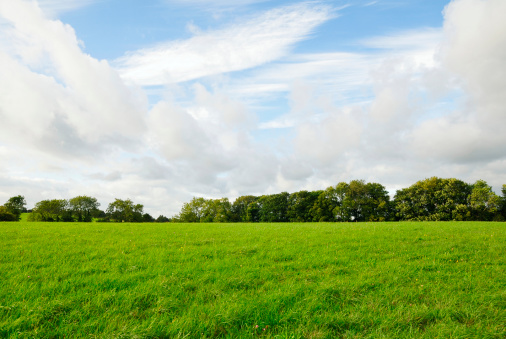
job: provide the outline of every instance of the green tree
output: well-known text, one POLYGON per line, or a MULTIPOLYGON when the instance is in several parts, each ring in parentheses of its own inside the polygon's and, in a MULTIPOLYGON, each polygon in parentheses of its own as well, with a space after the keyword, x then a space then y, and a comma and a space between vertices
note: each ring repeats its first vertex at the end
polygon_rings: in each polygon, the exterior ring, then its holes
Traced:
POLYGON ((49 221, 53 222, 64 221, 72 221, 71 212, 69 208, 69 202, 64 199, 53 199, 51 200, 44 200, 36 203, 34 208, 29 216, 28 220, 33 221, 49 221))
POLYGON ((16 215, 12 213, 4 206, 0 206, 0 221, 19 221, 19 219, 16 215))
POLYGON ((289 195, 288 200, 287 217, 289 222, 308 222, 312 221, 311 210, 318 198, 322 191, 309 192, 304 190, 302 191, 296 192, 289 195))
POLYGON ((16 220, 19 220, 21 215, 25 210, 26 202, 24 197, 20 195, 17 196, 13 197, 11 197, 4 205, 6 211, 12 214, 16 217, 16 220))
POLYGON ((69 200, 69 207, 71 211, 73 218, 78 221, 91 222, 94 216, 98 216, 98 212, 99 212, 98 208, 100 205, 96 198, 85 196, 79 196, 69 200))
POLYGON ((247 196, 241 196, 236 199, 232 205, 231 210, 231 221, 238 222, 246 222, 250 221, 248 218, 248 206, 252 203, 256 202, 259 198, 255 196, 249 195, 247 196))
POLYGON ((204 216, 204 212, 206 205, 206 199, 201 197, 194 197, 190 202, 184 203, 181 210, 179 214, 174 217, 173 220, 179 222, 201 222, 201 218, 204 216))
POLYGON ((130 199, 124 200, 119 199, 115 199, 114 203, 110 203, 108 207, 106 212, 111 220, 119 222, 142 222, 143 205, 139 204, 134 204, 130 199))
POLYGON ((493 192, 492 187, 487 184, 484 180, 477 180, 473 186, 471 193, 469 197, 469 205, 471 212, 471 219, 473 220, 488 221, 492 220, 498 216, 500 207, 500 198, 493 192))
POLYGON ((419 221, 456 220, 461 218, 468 213, 465 210, 468 203, 468 198, 471 192, 472 186, 460 180, 452 178, 448 179, 444 179, 433 177, 418 182, 407 188, 398 190, 394 199, 395 209, 397 219, 402 220, 421 220, 419 221))
MULTIPOLYGON (((341 194, 342 185, 339 184, 335 187, 329 187, 323 191, 319 191, 320 193, 314 204, 310 210, 310 214, 313 221, 318 222, 327 222, 336 221, 336 216, 334 213, 336 207, 340 205, 342 199, 341 194), (339 190, 335 189, 339 186, 339 190)), ((345 185, 345 183, 341 183, 345 185)))
POLYGON ((500 213, 502 217, 503 220, 506 220, 506 184, 503 184, 502 187, 501 191, 502 195, 500 199, 500 213))
POLYGON ((288 209, 288 200, 289 194, 286 192, 281 192, 283 193, 262 196, 259 200, 260 208, 259 215, 260 213, 260 222, 284 222, 288 221, 287 213, 288 209))

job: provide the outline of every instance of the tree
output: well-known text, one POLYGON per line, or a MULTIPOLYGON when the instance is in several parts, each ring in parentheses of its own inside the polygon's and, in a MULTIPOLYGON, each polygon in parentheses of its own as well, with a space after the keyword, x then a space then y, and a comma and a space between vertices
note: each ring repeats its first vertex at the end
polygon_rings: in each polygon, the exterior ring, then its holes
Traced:
POLYGON ((460 180, 452 178, 448 179, 444 179, 433 177, 418 182, 407 188, 397 191, 394 201, 396 214, 397 219, 402 220, 439 221, 450 220, 460 220, 467 213, 465 210, 468 205, 468 198, 471 192, 472 186, 460 180))
POLYGON ((310 214, 313 221, 318 222, 327 222, 336 221, 336 217, 334 213, 335 208, 340 205, 340 196, 336 188, 331 186, 325 190, 320 192, 313 206, 310 210, 310 214))
POLYGON ((96 198, 85 196, 79 196, 69 200, 69 207, 71 211, 73 218, 78 221, 91 222, 93 217, 98 215, 100 203, 98 203, 96 198))
POLYGON ((287 217, 289 222, 308 222, 312 221, 311 209, 317 200, 319 195, 320 195, 321 191, 309 192, 304 190, 302 191, 293 193, 289 195, 288 200, 287 217))
POLYGON ((203 217, 204 213, 204 209, 206 205, 206 199, 199 197, 194 197, 190 202, 184 203, 181 210, 179 214, 174 217, 175 221, 182 222, 201 222, 201 218, 203 217))
POLYGON ((170 222, 172 220, 162 215, 160 215, 155 221, 155 222, 160 223, 170 222))
POLYGON ((4 206, 0 206, 0 221, 18 221, 19 219, 16 215, 12 213, 4 206))
POLYGON ((106 212, 111 220, 119 222, 142 222, 143 205, 139 204, 134 204, 130 199, 124 200, 119 199, 115 199, 114 203, 110 203, 108 207, 106 212))
POLYGON ((71 211, 68 209, 69 204, 67 200, 63 199, 53 199, 51 200, 44 200, 36 203, 34 208, 29 216, 28 220, 33 221, 72 221, 71 211))
POLYGON ((483 180, 477 180, 473 186, 471 193, 469 197, 469 205, 471 212, 471 216, 472 220, 490 221, 497 217, 500 207, 500 198, 493 192, 491 187, 483 180))
POLYGON ((232 205, 231 210, 231 221, 238 222, 245 222, 250 221, 248 218, 248 206, 252 203, 256 202, 259 198, 257 197, 249 195, 247 196, 242 196, 237 198, 232 205))
POLYGON ((4 204, 5 210, 9 213, 13 214, 16 218, 16 221, 20 219, 21 213, 26 210, 25 208, 26 202, 24 197, 20 195, 17 196, 13 197, 12 197, 4 204))
POLYGON ((266 195, 260 197, 259 202, 261 207, 259 213, 261 222, 284 222, 288 221, 287 213, 288 207, 288 199, 289 195, 286 191, 278 194, 266 195))
POLYGON ((502 196, 500 199, 500 212, 503 220, 506 220, 506 184, 503 184, 501 190, 502 196))
POLYGON ((142 215, 142 222, 155 222, 155 220, 150 214, 146 213, 142 215))

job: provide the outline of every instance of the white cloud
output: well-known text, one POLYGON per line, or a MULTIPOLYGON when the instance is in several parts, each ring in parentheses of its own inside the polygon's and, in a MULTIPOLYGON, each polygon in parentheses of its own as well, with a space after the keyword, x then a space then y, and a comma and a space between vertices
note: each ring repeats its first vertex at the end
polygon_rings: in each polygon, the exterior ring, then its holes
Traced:
POLYGON ((103 0, 38 0, 37 2, 43 11, 48 15, 52 16, 56 16, 61 13, 76 10, 81 8, 103 0))
POLYGON ((89 157, 98 155, 101 149, 110 146, 128 147, 137 142, 131 136, 136 135, 135 139, 145 131, 144 114, 147 104, 144 95, 125 86, 116 72, 104 61, 99 61, 83 53, 73 29, 59 21, 47 19, 36 3, 17 0, 11 0, 8 5, 4 2, 0 3, 0 15, 10 24, 3 27, 1 32, 7 42, 0 49, 0 89, 0 113, 3 117, 3 123, 0 127, 2 134, 1 139, 11 142, 15 140, 30 145, 36 145, 41 151, 60 156, 64 154, 77 157, 89 157))
POLYGON ((308 37, 315 27, 333 17, 331 7, 309 3, 303 3, 295 5, 274 9, 244 22, 235 24, 224 29, 199 34, 187 40, 166 42, 149 49, 145 49, 130 53, 115 62, 124 79, 144 86, 186 81, 212 75, 247 69, 267 63, 286 55, 293 44, 308 37))

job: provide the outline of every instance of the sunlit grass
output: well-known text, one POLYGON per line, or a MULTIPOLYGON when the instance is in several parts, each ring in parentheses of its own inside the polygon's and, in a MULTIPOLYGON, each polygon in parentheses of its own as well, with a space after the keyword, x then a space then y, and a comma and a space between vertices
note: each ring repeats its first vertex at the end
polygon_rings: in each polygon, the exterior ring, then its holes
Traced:
POLYGON ((505 271, 506 223, 386 223, 302 224, 138 224, 22 223, 0 223, 0 337, 25 338, 37 337, 160 338, 184 337, 191 338, 237 337, 306 338, 503 338, 506 334, 506 276, 505 271))

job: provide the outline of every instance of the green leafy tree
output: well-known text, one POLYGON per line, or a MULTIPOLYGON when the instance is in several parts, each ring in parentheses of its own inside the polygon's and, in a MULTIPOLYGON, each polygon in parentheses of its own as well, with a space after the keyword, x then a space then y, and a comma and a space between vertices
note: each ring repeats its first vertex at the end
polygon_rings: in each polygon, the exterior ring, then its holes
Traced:
POLYGON ((13 214, 16 218, 16 220, 19 220, 22 213, 26 210, 25 205, 26 207, 26 202, 24 197, 20 195, 13 197, 11 197, 4 205, 4 206, 7 212, 13 214))
POLYGON ((171 219, 165 216, 161 215, 159 216, 157 217, 159 218, 156 218, 155 222, 159 223, 163 223, 170 222, 171 220, 171 219))
POLYGON ((143 205, 139 204, 134 204, 130 199, 124 200, 119 199, 115 199, 114 203, 110 203, 108 207, 106 212, 111 220, 122 222, 142 222, 143 205))
POLYGON ((85 196, 79 196, 69 200, 69 207, 71 211, 73 218, 78 221, 91 222, 94 216, 98 216, 99 212, 98 208, 100 205, 96 198, 85 196))
MULTIPOLYGON (((336 221, 336 216, 334 213, 336 207, 340 205, 342 197, 342 193, 343 185, 339 184, 335 187, 329 187, 325 190, 320 192, 313 206, 310 210, 310 214, 313 221, 318 222, 329 222, 336 221), (339 191, 335 188, 339 186, 339 191)), ((341 183, 345 185, 345 183, 341 183)))
POLYGON ((179 222, 200 222, 202 217, 203 218, 206 205, 206 199, 201 197, 194 197, 190 202, 184 203, 181 210, 179 214, 174 217, 173 220, 179 222))
POLYGON ((471 219, 473 220, 488 221, 492 220, 498 216, 500 207, 500 198, 493 192, 492 187, 487 184, 484 180, 477 180, 473 186, 471 193, 469 197, 469 205, 471 212, 471 219))
POLYGON ((287 210, 288 212, 288 199, 289 195, 286 191, 278 194, 266 195, 260 197, 259 202, 261 206, 260 211, 260 222, 284 222, 288 221, 287 210))
POLYGON ((252 203, 256 202, 259 198, 255 196, 249 195, 247 196, 242 196, 237 198, 232 205, 231 210, 231 221, 238 222, 246 222, 250 221, 248 218, 248 206, 252 203))
POLYGON ((460 180, 452 178, 448 179, 444 179, 433 177, 418 182, 407 188, 398 190, 394 199, 396 217, 400 220, 418 220, 423 221, 452 220, 458 220, 465 217, 467 213, 464 206, 468 206, 468 198, 471 192, 472 186, 460 180))
POLYGON ((289 222, 308 222, 312 221, 311 210, 318 198, 322 191, 309 192, 304 190, 302 191, 296 192, 289 195, 288 200, 287 217, 289 222))
POLYGON ((72 221, 72 217, 71 212, 69 208, 69 202, 64 199, 54 199, 50 200, 44 200, 36 203, 32 212, 29 216, 28 220, 33 221, 48 221, 52 222, 65 221, 72 221))
POLYGON ((4 206, 0 206, 0 221, 19 221, 19 219, 16 215, 12 213, 4 206))

